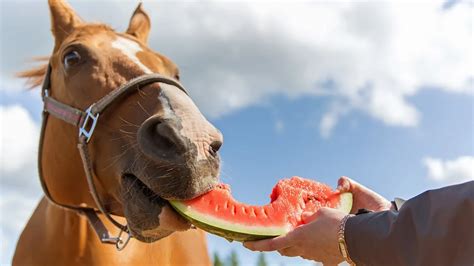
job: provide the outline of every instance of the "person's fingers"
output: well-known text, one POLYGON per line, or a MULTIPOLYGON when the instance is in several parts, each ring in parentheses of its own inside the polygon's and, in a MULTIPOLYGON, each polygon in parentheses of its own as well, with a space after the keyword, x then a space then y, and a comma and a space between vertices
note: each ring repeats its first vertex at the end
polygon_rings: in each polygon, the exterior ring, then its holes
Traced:
POLYGON ((253 251, 273 251, 286 248, 290 246, 292 241, 292 236, 291 232, 287 234, 270 239, 255 241, 247 241, 243 243, 244 247, 245 247, 253 251))
POLYGON ((350 178, 344 176, 340 178, 340 182, 342 182, 342 183, 343 189, 347 189, 347 192, 359 193, 368 194, 375 194, 379 195, 377 193, 361 184, 354 180, 350 178))
POLYGON ((316 218, 312 216, 316 216, 316 213, 308 212, 303 212, 301 216, 301 218, 303 222, 303 224, 306 224, 314 220, 316 218))
POLYGON ((370 189, 348 177, 344 176, 343 176, 339 178, 337 190, 340 192, 350 192, 354 193, 373 194, 379 195, 370 189))
POLYGON ((310 212, 303 212, 301 216, 303 223, 303 224, 307 224, 315 220, 324 213, 324 212, 323 208, 314 213, 310 212))
POLYGON ((350 192, 351 190, 351 179, 345 176, 341 176, 338 181, 338 185, 337 190, 340 192, 350 192))
POLYGON ((301 216, 303 223, 301 226, 296 228, 292 233, 296 235, 297 234, 303 229, 303 226, 314 221, 319 218, 324 216, 328 217, 329 216, 335 212, 340 212, 337 210, 332 208, 326 207, 322 207, 314 213, 308 212, 303 212, 301 216))
POLYGON ((364 208, 376 211, 385 210, 390 209, 391 205, 390 201, 389 201, 374 191, 347 177, 343 176, 338 180, 338 192, 351 192, 354 198, 351 213, 355 213, 359 208, 364 208))
POLYGON ((301 253, 297 247, 291 246, 286 248, 277 250, 278 253, 283 256, 292 257, 298 256, 302 255, 299 253, 301 253))

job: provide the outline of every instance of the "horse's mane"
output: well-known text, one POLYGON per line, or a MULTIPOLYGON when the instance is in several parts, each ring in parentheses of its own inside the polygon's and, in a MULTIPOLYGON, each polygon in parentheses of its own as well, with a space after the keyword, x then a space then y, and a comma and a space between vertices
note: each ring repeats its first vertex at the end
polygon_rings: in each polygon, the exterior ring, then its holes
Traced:
MULTIPOLYGON (((22 71, 16 74, 17 77, 27 79, 26 83, 30 89, 40 86, 43 83, 44 77, 46 73, 48 65, 47 63, 45 64, 42 63, 41 65, 33 68, 29 70, 22 71)), ((50 57, 36 57, 38 58, 33 58, 33 61, 38 62, 48 62, 49 58, 50 57)))

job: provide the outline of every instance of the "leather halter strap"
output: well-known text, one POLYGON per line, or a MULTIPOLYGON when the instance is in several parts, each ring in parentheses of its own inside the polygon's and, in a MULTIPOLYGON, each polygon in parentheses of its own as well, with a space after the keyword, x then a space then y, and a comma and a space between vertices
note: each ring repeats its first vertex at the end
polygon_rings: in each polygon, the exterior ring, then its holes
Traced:
POLYGON ((39 177, 41 185, 47 199, 56 205, 68 209, 72 210, 84 215, 88 219, 89 223, 94 229, 99 238, 102 243, 115 244, 118 250, 122 250, 127 244, 131 236, 127 225, 123 225, 112 217, 100 198, 94 180, 94 173, 88 147, 88 143, 92 136, 99 118, 99 115, 115 102, 124 97, 129 93, 133 92, 146 85, 157 82, 171 85, 178 88, 188 95, 186 89, 177 81, 168 77, 158 74, 146 74, 133 79, 114 90, 93 104, 84 111, 78 109, 60 102, 50 96, 51 84, 51 66, 49 63, 42 88, 42 96, 44 104, 42 125, 40 137, 38 163, 39 177), (42 167, 42 153, 44 134, 49 114, 70 124, 79 128, 78 147, 90 193, 93 198, 98 210, 89 207, 71 206, 57 202, 51 195, 46 184, 43 174, 42 167), (97 215, 98 212, 102 213, 110 222, 120 229, 120 234, 116 237, 111 237, 110 234, 103 223, 97 215), (125 240, 121 238, 123 231, 129 235, 125 240))

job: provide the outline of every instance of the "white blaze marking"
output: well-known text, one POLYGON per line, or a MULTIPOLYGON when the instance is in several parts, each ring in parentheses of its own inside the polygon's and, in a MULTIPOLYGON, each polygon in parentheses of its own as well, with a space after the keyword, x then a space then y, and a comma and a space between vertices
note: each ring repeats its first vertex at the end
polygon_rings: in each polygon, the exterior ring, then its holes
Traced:
POLYGON ((143 51, 139 45, 139 44, 133 41, 123 37, 119 37, 112 43, 112 47, 118 49, 132 61, 137 65, 147 74, 153 73, 150 69, 141 62, 136 55, 138 52, 143 51))

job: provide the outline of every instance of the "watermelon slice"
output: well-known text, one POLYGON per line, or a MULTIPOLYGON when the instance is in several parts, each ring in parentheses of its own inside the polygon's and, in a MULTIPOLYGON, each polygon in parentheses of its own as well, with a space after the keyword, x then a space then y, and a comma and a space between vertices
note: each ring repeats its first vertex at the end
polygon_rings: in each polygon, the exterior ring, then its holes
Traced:
POLYGON ((263 206, 253 206, 238 202, 231 195, 230 187, 225 184, 220 184, 213 190, 192 200, 182 201, 170 201, 171 205, 183 216, 196 226, 206 231, 223 237, 229 240, 246 241, 270 238, 284 234, 303 223, 301 215, 304 211, 314 213, 322 207, 329 207, 338 209, 348 214, 352 207, 352 194, 333 191, 329 186, 318 182, 298 177, 280 180, 273 189, 270 196, 271 202, 263 206))

